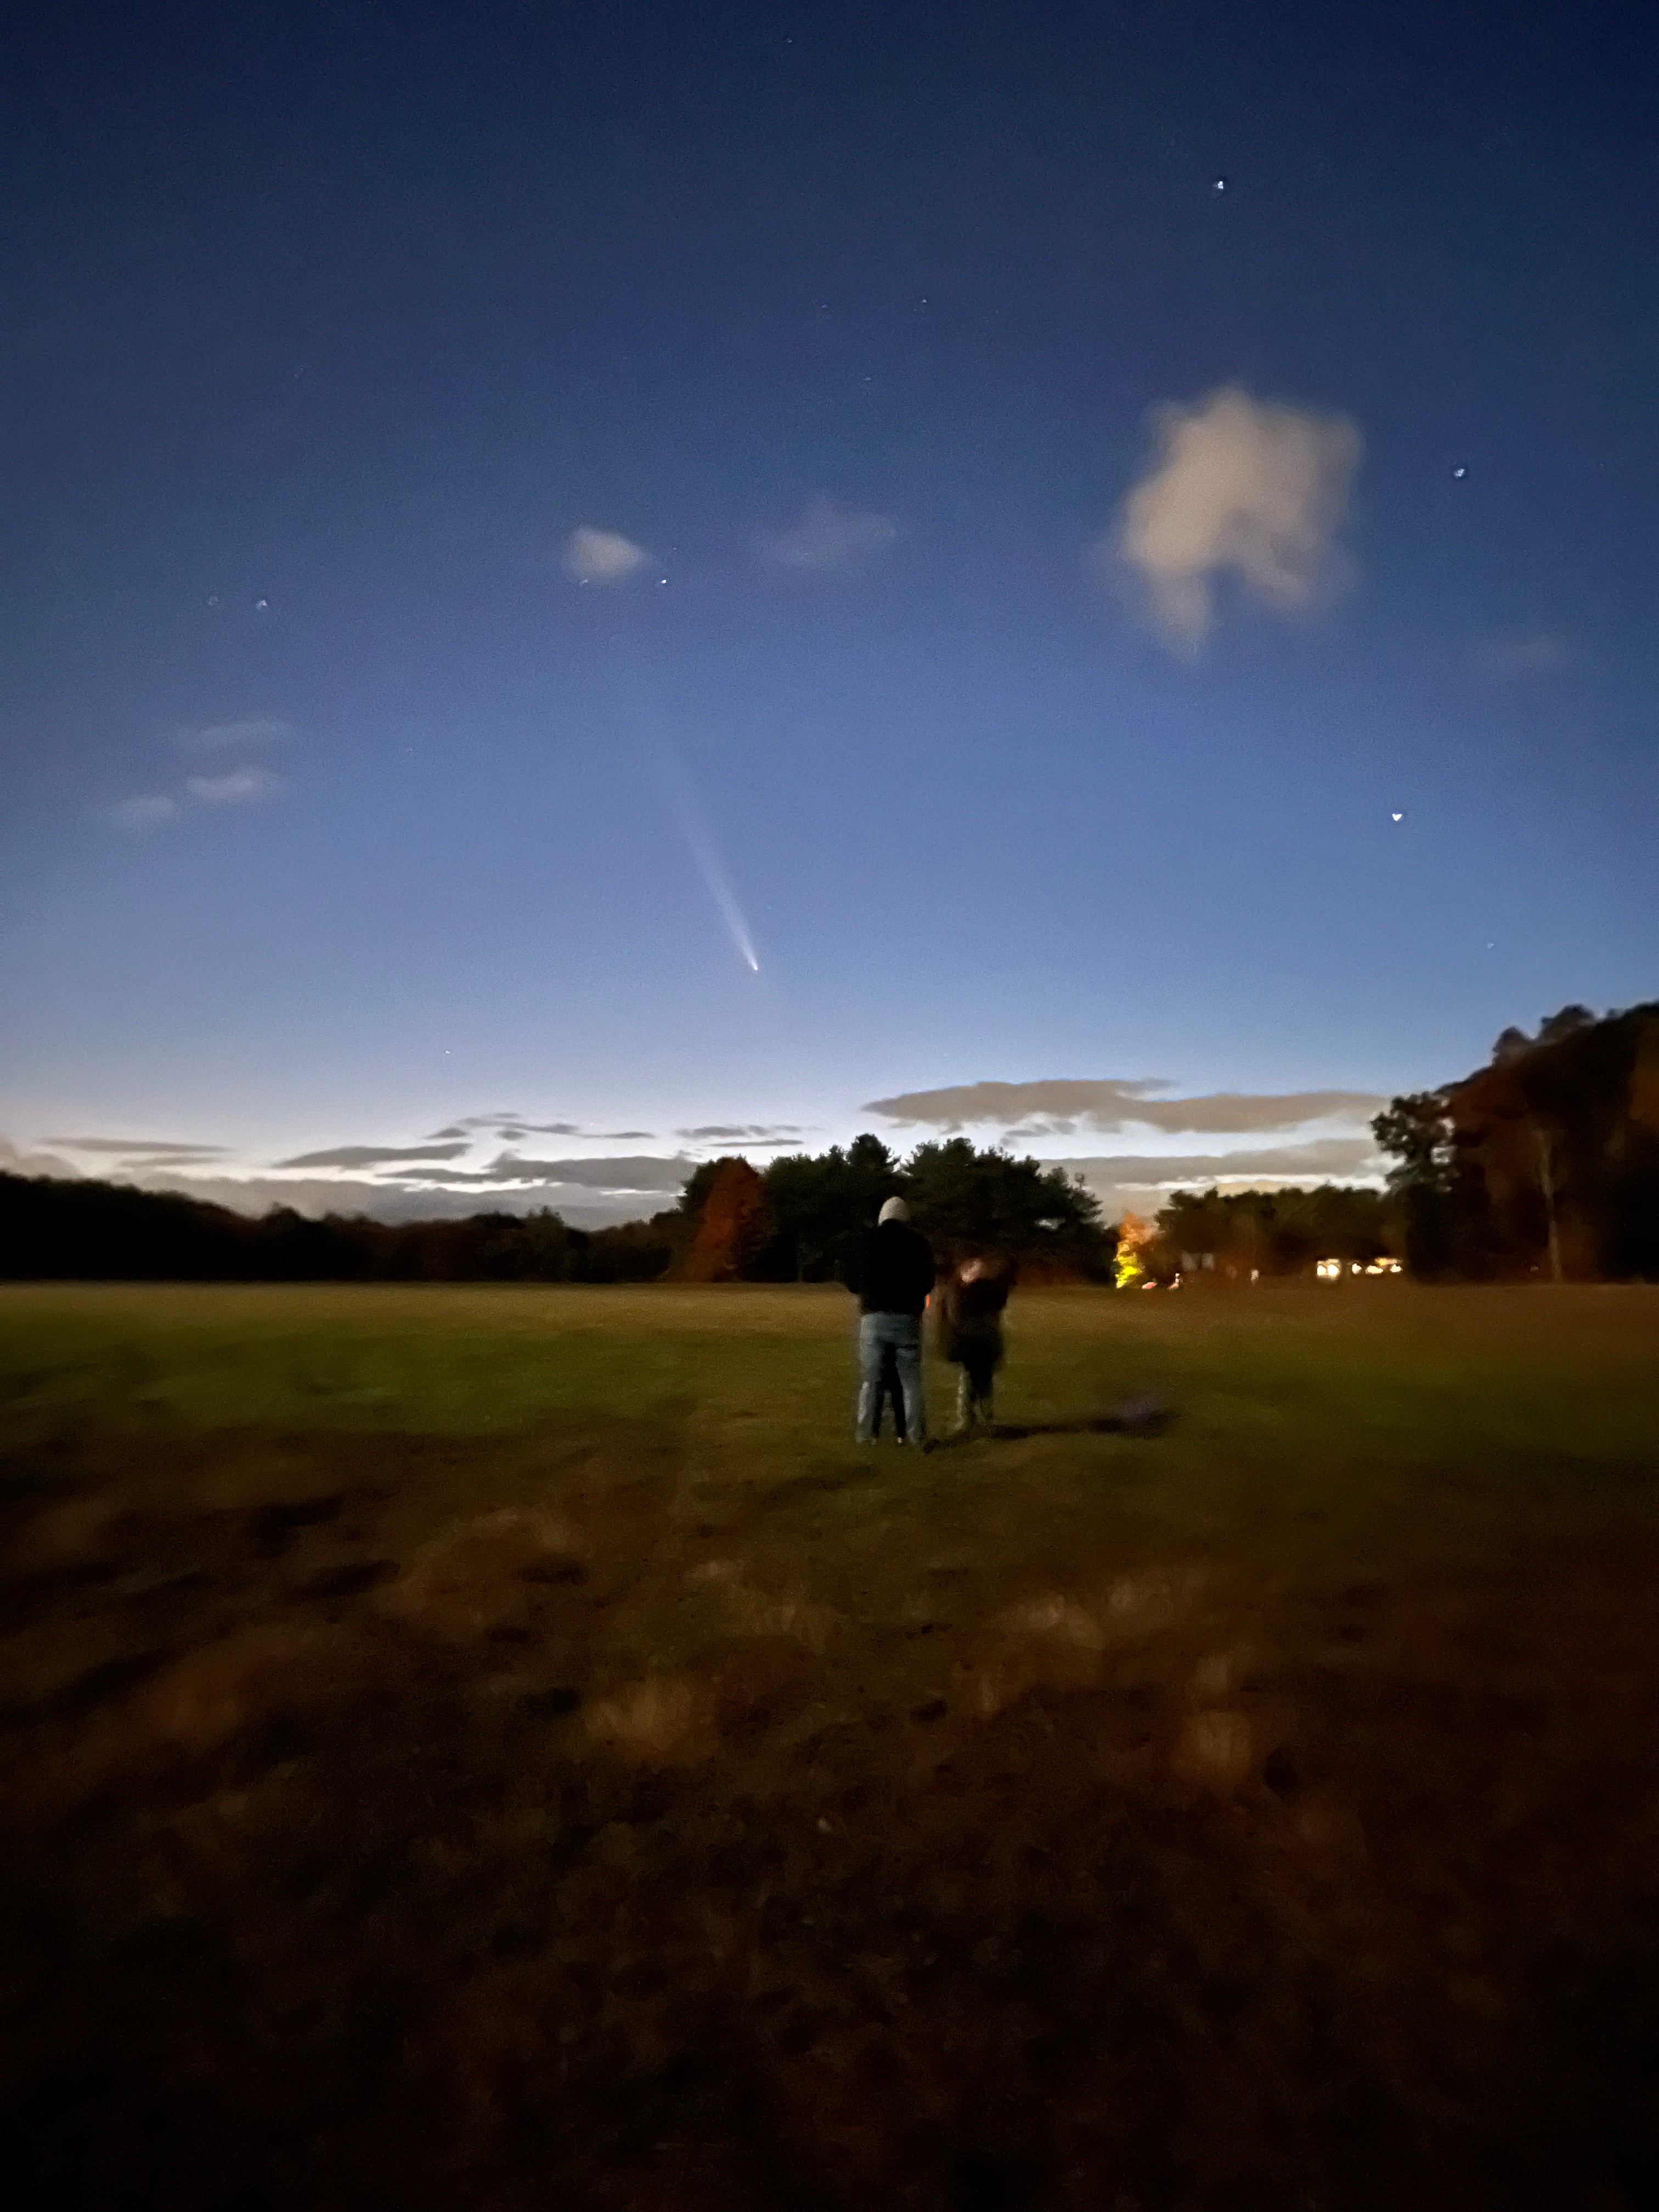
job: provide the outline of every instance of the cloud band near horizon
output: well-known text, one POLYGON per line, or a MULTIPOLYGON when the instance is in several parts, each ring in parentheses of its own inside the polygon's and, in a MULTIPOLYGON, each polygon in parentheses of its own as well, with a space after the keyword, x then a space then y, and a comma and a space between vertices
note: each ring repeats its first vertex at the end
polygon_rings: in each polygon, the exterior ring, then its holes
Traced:
POLYGON ((1065 1135, 1082 1127, 1111 1134, 1139 1125, 1173 1133, 1241 1134, 1291 1129, 1319 1121, 1368 1119, 1388 1103, 1381 1095, 1335 1089, 1283 1094, 1216 1093, 1164 1099, 1147 1095, 1167 1087, 1154 1079, 1050 1079, 1018 1083, 988 1081, 902 1094, 866 1102, 860 1111, 876 1114, 899 1127, 927 1126, 951 1134, 975 1126, 995 1127, 1021 1138, 1065 1135))

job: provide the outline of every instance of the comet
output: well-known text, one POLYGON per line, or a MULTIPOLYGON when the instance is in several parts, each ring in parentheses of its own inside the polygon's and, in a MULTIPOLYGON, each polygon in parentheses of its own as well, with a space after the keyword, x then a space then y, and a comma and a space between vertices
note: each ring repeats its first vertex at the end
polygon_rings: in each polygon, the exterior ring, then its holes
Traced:
POLYGON ((751 973, 759 974, 760 964, 753 938, 713 836, 703 816, 687 773, 677 759, 664 750, 663 769, 671 810, 738 956, 751 973))

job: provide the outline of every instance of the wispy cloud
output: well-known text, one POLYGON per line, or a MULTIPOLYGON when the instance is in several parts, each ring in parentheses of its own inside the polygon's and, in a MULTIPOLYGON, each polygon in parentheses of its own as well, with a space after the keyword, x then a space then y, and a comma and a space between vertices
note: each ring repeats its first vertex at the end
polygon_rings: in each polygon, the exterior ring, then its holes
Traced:
POLYGON ((1168 1086, 1152 1079, 1056 1079, 1022 1083, 986 1082, 915 1092, 867 1102, 862 1109, 902 1126, 926 1125, 950 1133, 970 1126, 988 1125, 1027 1137, 1063 1135, 1081 1126, 1109 1133, 1140 1125, 1174 1133, 1241 1133, 1297 1127, 1316 1121, 1358 1118, 1375 1113, 1387 1102, 1373 1094, 1334 1090, 1283 1094, 1213 1093, 1170 1099, 1148 1096, 1168 1086))
POLYGON ((504 1141, 518 1141, 529 1133, 545 1133, 565 1137, 584 1137, 599 1141, 651 1141, 655 1133, 647 1129, 594 1130, 568 1121, 538 1122, 522 1115, 491 1113, 461 1118, 434 1133, 434 1141, 465 1137, 476 1131, 489 1131, 504 1141))
POLYGON ((248 767, 213 776, 197 775, 187 779, 185 788, 191 799, 208 805, 258 803, 271 796, 280 787, 280 780, 273 772, 262 767, 248 767))
MULTIPOLYGON (((272 717, 256 717, 207 725, 180 727, 174 734, 180 748, 198 754, 249 748, 293 737, 293 725, 272 717)), ((280 778, 265 766, 249 763, 214 775, 196 775, 186 778, 182 796, 199 805, 216 805, 254 803, 270 797, 280 787, 280 778)), ((128 798, 104 809, 106 817, 127 831, 147 832, 177 820, 182 811, 179 794, 151 793, 128 798)))
POLYGON ((672 1158, 635 1155, 550 1159, 527 1158, 507 1151, 486 1165, 467 1170, 408 1166, 391 1170, 400 1179, 477 1188, 575 1188, 623 1193, 678 1194, 697 1162, 685 1154, 672 1158))
MULTIPOLYGON (((386 1222, 465 1218, 487 1205, 489 1211, 523 1213, 551 1206, 572 1225, 592 1227, 641 1218, 661 1208, 664 1200, 653 1194, 571 1187, 530 1186, 481 1190, 474 1184, 454 1189, 327 1175, 313 1176, 195 1175, 149 1170, 125 1178, 148 1188, 169 1190, 252 1216, 279 1206, 315 1217, 328 1213, 361 1214, 386 1222)), ((15 1171, 41 1173, 55 1170, 39 1167, 15 1171)), ((0 1142, 0 1163, 6 1150, 0 1142)))
POLYGON ((801 573, 830 573, 848 570, 890 545, 899 535, 896 520, 884 514, 843 508, 830 497, 820 495, 810 501, 798 521, 786 528, 757 532, 757 550, 763 562, 773 569, 801 573))
POLYGON ((706 1144, 713 1142, 748 1142, 765 1148, 797 1141, 802 1132, 798 1125, 751 1125, 708 1124, 678 1129, 674 1133, 685 1140, 706 1144))
POLYGON ((1383 1164, 1370 1136, 1321 1138, 1300 1144, 1214 1153, 1163 1156, 1145 1154, 1096 1156, 1064 1160, 1054 1164, 1085 1176, 1144 1187, 1188 1188, 1261 1176, 1277 1180, 1352 1178, 1381 1174, 1383 1164))
POLYGON ((584 525, 574 530, 566 544, 562 563, 565 574, 579 584, 617 584, 626 581, 643 566, 648 557, 645 549, 623 534, 584 525))
POLYGON ((124 1170, 136 1171, 156 1169, 179 1169, 219 1165, 224 1158, 223 1147, 210 1146, 193 1151, 170 1149, 161 1152, 141 1150, 123 1158, 118 1164, 124 1170))
POLYGON ((160 793, 134 796, 114 803, 104 810, 106 817, 119 828, 131 832, 140 833, 153 830, 175 819, 179 811, 176 799, 160 793))
POLYGON ((1146 589, 1152 618, 1168 642, 1177 650, 1194 651, 1212 627, 1215 580, 1230 570, 1252 596, 1278 611, 1302 611, 1345 579, 1349 565, 1335 543, 1363 449, 1360 434, 1351 420, 1255 400, 1235 386, 1209 394, 1194 408, 1167 404, 1154 417, 1158 449, 1153 465, 1126 496, 1116 528, 1097 549, 1097 555, 1136 574, 1146 589))
POLYGON ((1376 1184, 1386 1168, 1368 1137, 1325 1139, 1304 1144, 1226 1153, 1182 1156, 1124 1155, 1079 1158, 1054 1163, 1078 1176, 1099 1201, 1109 1220, 1129 1211, 1150 1218, 1178 1190, 1267 1190, 1330 1182, 1376 1184))
POLYGON ((1490 680, 1498 681, 1553 672, 1565 667, 1572 655, 1566 641, 1551 632, 1540 630, 1510 636, 1495 636, 1480 641, 1472 651, 1471 664, 1476 674, 1490 680))
POLYGON ((0 1170, 22 1175, 112 1176, 148 1189, 172 1191, 253 1215, 280 1206, 308 1213, 360 1212, 384 1221, 461 1218, 483 1208, 518 1212, 550 1206, 572 1224, 591 1226, 644 1218, 677 1200, 697 1161, 684 1152, 672 1158, 632 1153, 574 1158, 532 1158, 505 1149, 481 1165, 463 1164, 475 1140, 464 1131, 459 1136, 413 1146, 343 1145, 291 1156, 263 1171, 242 1175, 229 1167, 229 1147, 187 1140, 89 1134, 46 1138, 27 1149, 0 1137, 0 1170))
POLYGON ((58 1155, 31 1147, 20 1146, 9 1139, 0 1136, 0 1171, 27 1176, 75 1177, 80 1171, 74 1164, 58 1155))
POLYGON ((441 1161, 459 1158, 469 1150, 469 1140, 464 1139, 430 1143, 406 1147, 347 1145, 295 1156, 273 1164, 279 1169, 323 1169, 362 1170, 399 1162, 425 1160, 441 1161))
POLYGON ((295 736, 294 726, 285 720, 269 717, 253 717, 179 729, 177 742, 185 750, 199 753, 285 741, 295 736))
POLYGON ((144 1155, 160 1158, 171 1155, 188 1156, 196 1158, 222 1156, 228 1148, 192 1140, 161 1140, 139 1137, 46 1136, 41 1141, 71 1152, 124 1156, 144 1155))

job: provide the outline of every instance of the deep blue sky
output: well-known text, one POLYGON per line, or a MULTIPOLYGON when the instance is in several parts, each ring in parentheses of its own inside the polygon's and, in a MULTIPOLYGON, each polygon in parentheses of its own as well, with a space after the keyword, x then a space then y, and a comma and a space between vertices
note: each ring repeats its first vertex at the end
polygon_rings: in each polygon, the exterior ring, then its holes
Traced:
MULTIPOLYGON (((1167 4, 1120 7, 316 7, 37 11, 1 61, 0 756, 0 1130, 32 1158, 67 1135, 203 1141, 240 1172, 331 1145, 410 1145, 455 1118, 502 1109, 591 1131, 522 1152, 698 1152, 687 1127, 798 1124, 813 1145, 869 1122, 865 1101, 988 1079, 1164 1078, 1181 1092, 1395 1091, 1462 1073, 1507 1023, 1654 996, 1659 632, 1656 70, 1648 9, 1167 4), (1224 386, 1364 440, 1319 590, 1285 610, 1221 568, 1203 641, 1182 651, 1110 552, 1126 495, 1159 465, 1158 407, 1199 410, 1224 386), (687 781, 762 963, 740 961, 684 818, 687 781), (567 574, 576 529, 613 532, 642 556, 621 580, 567 574)), ((1067 1156, 1194 1148, 1191 1138, 1144 1130, 1041 1139, 1067 1156)))

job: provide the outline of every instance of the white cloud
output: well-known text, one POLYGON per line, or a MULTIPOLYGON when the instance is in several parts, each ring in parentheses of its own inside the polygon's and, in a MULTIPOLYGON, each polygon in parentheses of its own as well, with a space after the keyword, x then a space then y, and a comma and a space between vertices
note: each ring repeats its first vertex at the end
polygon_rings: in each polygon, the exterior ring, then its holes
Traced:
POLYGON ((1342 580, 1348 566, 1334 538, 1347 511, 1351 484, 1363 450, 1360 433, 1350 420, 1255 400, 1230 386, 1214 392, 1191 409, 1168 404, 1155 417, 1160 448, 1155 465, 1127 495, 1115 532, 1099 543, 1097 556, 1136 572, 1147 588, 1152 617, 1172 647, 1194 651, 1212 625, 1214 581, 1231 570, 1251 594, 1279 612, 1302 610, 1342 580))
POLYGON ((292 724, 275 718, 251 718, 180 730, 178 734, 179 745, 189 750, 203 752, 289 740, 295 734, 292 724))
POLYGON ((153 830, 173 819, 179 812, 177 803, 172 797, 162 794, 145 794, 118 801, 105 810, 106 817, 118 827, 130 831, 143 832, 153 830))
POLYGON ((572 532, 566 545, 562 565, 566 574, 580 584, 615 584, 627 580, 644 564, 647 557, 645 549, 621 533, 581 525, 572 532))
POLYGON ((820 495, 809 501, 799 520, 785 530, 758 532, 756 543, 762 561, 769 568, 800 573, 846 571, 888 546, 898 537, 897 522, 884 514, 845 509, 831 499, 820 495))
POLYGON ((194 776, 188 779, 185 788, 192 799, 207 805, 244 804, 259 801, 270 797, 279 787, 280 780, 274 773, 264 768, 250 767, 215 776, 194 776))
POLYGON ((1516 635, 1491 637, 1478 643, 1472 653, 1472 664, 1476 673, 1492 680, 1504 680, 1534 674, 1548 674, 1565 666, 1572 655, 1565 641, 1551 632, 1539 631, 1516 635))

